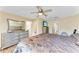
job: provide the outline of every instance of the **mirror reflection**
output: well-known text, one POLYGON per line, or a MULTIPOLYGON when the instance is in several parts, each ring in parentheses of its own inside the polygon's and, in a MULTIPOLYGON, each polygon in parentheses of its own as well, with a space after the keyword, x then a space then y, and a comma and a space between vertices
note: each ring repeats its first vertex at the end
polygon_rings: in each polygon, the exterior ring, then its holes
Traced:
POLYGON ((21 31, 25 31, 25 22, 24 21, 20 21, 12 20, 8 19, 8 32, 21 31))

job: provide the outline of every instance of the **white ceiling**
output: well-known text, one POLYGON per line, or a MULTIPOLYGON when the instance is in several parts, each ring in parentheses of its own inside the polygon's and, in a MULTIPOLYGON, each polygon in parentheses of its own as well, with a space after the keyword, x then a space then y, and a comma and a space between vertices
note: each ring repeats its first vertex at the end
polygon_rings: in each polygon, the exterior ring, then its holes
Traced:
MULTIPOLYGON (((48 12, 47 14, 48 16, 47 17, 43 16, 41 16, 41 18, 50 20, 51 19, 55 19, 55 17, 62 18, 63 17, 72 16, 79 13, 79 6, 43 6, 41 7, 45 10, 50 9, 52 9, 52 12, 48 12)), ((6 12, 15 14, 20 16, 24 16, 30 18, 36 18, 37 14, 31 14, 31 12, 35 12, 38 11, 36 7, 37 6, 3 6, 5 7, 1 6, 0 7, 0 11, 5 11, 6 12)))

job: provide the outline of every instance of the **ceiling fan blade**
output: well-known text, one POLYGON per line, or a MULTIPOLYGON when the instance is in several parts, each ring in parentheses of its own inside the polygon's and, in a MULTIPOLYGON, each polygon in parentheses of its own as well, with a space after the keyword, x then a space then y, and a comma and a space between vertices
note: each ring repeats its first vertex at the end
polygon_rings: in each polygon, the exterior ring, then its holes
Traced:
POLYGON ((39 12, 43 10, 41 6, 37 6, 37 8, 39 12))
POLYGON ((37 8, 39 12, 41 8, 38 6, 37 7, 37 8))
POLYGON ((43 12, 43 15, 46 16, 48 15, 43 12))
POLYGON ((39 9, 40 9, 40 6, 35 6, 39 9))
POLYGON ((39 12, 31 12, 31 14, 37 13, 39 12))
POLYGON ((53 10, 49 9, 47 10, 43 11, 45 12, 51 12, 53 10))
POLYGON ((52 17, 56 19, 60 17, 56 16, 54 17, 52 17))

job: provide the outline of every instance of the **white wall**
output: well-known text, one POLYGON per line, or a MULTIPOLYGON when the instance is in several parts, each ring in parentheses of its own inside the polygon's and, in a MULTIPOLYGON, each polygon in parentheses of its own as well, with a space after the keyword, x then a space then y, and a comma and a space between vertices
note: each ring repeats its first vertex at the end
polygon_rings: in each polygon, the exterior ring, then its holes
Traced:
POLYGON ((25 30, 27 31, 28 29, 29 33, 29 37, 32 36, 32 21, 26 21, 26 22, 25 30))
POLYGON ((32 36, 34 36, 42 33, 42 27, 43 23, 42 25, 43 19, 33 19, 32 28, 32 36))
POLYGON ((78 34, 79 32, 79 15, 74 15, 76 16, 72 16, 61 19, 58 21, 59 25, 59 34, 63 33, 61 32, 66 32, 70 35, 73 33, 74 29, 77 29, 78 34))
POLYGON ((0 12, 0 48, 1 46, 1 33, 6 33, 8 30, 8 24, 7 19, 13 19, 19 21, 26 21, 28 19, 23 17, 22 17, 11 14, 3 12, 0 12))
POLYGON ((56 20, 57 21, 49 20, 48 19, 49 32, 50 33, 54 33, 61 34, 63 32, 69 33, 67 34, 70 35, 73 33, 74 29, 77 29, 77 33, 79 33, 79 14, 77 15, 71 16, 60 19, 56 20), (57 30, 56 28, 57 25, 57 30), (55 26, 55 24, 56 24, 56 25, 55 26))
POLYGON ((58 28, 59 30, 58 26, 58 22, 53 20, 48 20, 47 23, 48 21, 49 33, 53 34, 57 34, 58 32, 58 28))

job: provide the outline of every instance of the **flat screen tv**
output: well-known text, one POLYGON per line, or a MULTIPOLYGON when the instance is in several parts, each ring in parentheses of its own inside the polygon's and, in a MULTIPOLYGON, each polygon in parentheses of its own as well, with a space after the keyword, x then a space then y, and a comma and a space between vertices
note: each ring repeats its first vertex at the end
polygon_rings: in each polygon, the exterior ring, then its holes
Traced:
POLYGON ((47 21, 43 21, 43 27, 48 27, 48 22, 47 21))

